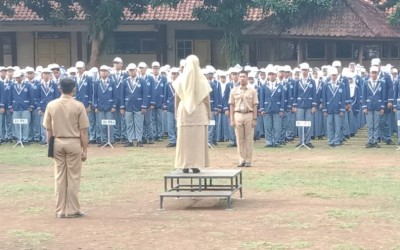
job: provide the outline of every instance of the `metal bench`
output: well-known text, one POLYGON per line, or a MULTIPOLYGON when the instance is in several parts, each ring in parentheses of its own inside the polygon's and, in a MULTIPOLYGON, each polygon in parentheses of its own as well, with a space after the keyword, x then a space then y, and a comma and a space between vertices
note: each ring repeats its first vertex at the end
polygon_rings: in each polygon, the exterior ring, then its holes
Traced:
POLYGON ((180 169, 164 176, 164 192, 160 194, 160 209, 163 209, 163 205, 164 197, 174 197, 178 198, 183 197, 199 198, 208 197, 216 197, 227 198, 227 202, 228 208, 231 208, 233 194, 238 191, 240 192, 240 198, 242 198, 242 170, 220 169, 203 169, 202 172, 196 174, 192 173, 183 173, 180 169))

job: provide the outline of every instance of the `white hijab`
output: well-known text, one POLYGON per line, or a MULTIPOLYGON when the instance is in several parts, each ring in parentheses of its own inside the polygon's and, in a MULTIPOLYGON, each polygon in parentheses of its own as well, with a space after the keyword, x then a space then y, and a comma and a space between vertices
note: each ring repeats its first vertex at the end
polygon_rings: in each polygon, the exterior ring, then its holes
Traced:
POLYGON ((204 98, 208 96, 211 91, 210 85, 208 81, 201 71, 198 57, 194 55, 191 55, 186 58, 186 64, 181 75, 173 82, 173 86, 177 94, 183 103, 185 109, 188 114, 192 114, 196 108, 196 106, 202 102, 204 98))

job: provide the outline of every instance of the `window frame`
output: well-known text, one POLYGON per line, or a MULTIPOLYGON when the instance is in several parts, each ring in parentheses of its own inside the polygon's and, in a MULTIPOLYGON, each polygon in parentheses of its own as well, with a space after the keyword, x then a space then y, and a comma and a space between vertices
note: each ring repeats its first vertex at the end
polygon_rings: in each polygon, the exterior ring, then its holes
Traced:
POLYGON ((305 45, 306 49, 305 58, 308 60, 326 60, 327 58, 327 42, 323 40, 320 40, 316 39, 314 40, 307 40, 306 43, 306 47, 305 45), (309 45, 308 47, 309 42, 316 42, 314 41, 319 41, 323 43, 324 47, 324 57, 309 57, 309 53, 308 51, 309 49, 309 45))

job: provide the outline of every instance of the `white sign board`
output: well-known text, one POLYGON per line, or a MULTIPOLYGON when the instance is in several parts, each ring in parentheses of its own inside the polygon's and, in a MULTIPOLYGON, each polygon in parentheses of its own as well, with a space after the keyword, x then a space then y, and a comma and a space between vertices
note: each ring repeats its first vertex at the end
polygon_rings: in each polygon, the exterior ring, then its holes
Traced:
POLYGON ((296 121, 296 126, 299 127, 311 127, 311 121, 296 121))
POLYGON ((397 126, 400 126, 400 120, 397 120, 397 126))
POLYGON ((105 119, 101 120, 101 124, 104 125, 116 125, 116 120, 103 120, 105 119))
POLYGON ((210 126, 215 126, 216 124, 215 120, 210 120, 209 125, 210 126))
POLYGON ((28 119, 13 119, 13 123, 16 124, 28 124, 28 119))

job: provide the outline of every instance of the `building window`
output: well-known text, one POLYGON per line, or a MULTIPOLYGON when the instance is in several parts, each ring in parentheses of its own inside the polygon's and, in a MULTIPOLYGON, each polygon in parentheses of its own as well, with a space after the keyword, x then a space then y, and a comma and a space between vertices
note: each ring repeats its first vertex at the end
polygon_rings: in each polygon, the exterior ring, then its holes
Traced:
POLYGON ((306 51, 307 59, 325 59, 326 57, 326 45, 324 41, 318 40, 309 40, 311 41, 307 41, 307 46, 306 51))
POLYGON ((369 44, 364 46, 363 57, 364 60, 370 60, 374 58, 380 58, 380 48, 379 44, 369 44))
POLYGON ((11 36, 4 35, 2 38, 3 52, 3 54, 11 54, 12 52, 12 40, 11 36))
POLYGON ((177 57, 178 61, 185 58, 190 55, 193 54, 193 41, 191 40, 177 40, 176 45, 177 43, 176 49, 177 57))
POLYGON ((388 43, 383 43, 382 48, 382 58, 399 58, 399 44, 394 42, 386 42, 388 43))
POLYGON ((335 51, 336 53, 335 57, 341 59, 351 59, 353 56, 353 45, 351 42, 345 41, 340 41, 336 42, 336 47, 335 51))
POLYGON ((257 56, 258 60, 264 61, 268 61, 276 59, 274 54, 274 50, 273 41, 271 40, 258 40, 257 43, 257 56))
POLYGON ((156 33, 152 32, 116 32, 113 41, 110 42, 107 47, 107 52, 110 54, 138 54, 157 53, 156 33))
POLYGON ((283 40, 279 41, 279 60, 296 60, 297 58, 297 44, 295 41, 287 40, 283 40))

